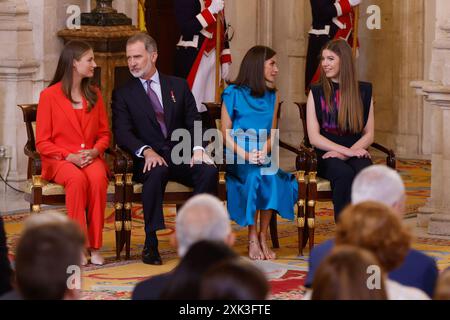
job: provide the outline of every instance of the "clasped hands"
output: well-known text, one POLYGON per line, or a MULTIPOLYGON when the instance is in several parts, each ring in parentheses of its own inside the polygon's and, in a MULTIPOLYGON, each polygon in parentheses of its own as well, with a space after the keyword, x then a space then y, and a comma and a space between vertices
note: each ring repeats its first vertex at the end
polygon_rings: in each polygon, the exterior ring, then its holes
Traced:
POLYGON ((94 149, 87 149, 79 150, 78 153, 72 153, 67 156, 66 160, 72 163, 81 168, 83 168, 91 164, 94 160, 96 158, 99 156, 99 152, 97 149, 93 148, 94 149))
POLYGON ((267 158, 265 152, 257 150, 258 149, 253 149, 252 151, 248 153, 248 161, 252 164, 261 165, 265 164, 267 158))
MULTIPOLYGON (((164 166, 168 167, 168 165, 164 158, 162 157, 152 149, 147 149, 144 151, 145 165, 144 163, 143 173, 145 173, 158 165, 160 166, 164 166)), ((199 149, 194 151, 193 155, 190 162, 190 167, 194 167, 194 164, 199 164, 203 163, 215 166, 214 162, 208 155, 204 150, 199 149)))
POLYGON ((350 148, 347 150, 349 151, 344 154, 340 153, 336 151, 330 151, 326 153, 322 156, 323 159, 336 158, 345 161, 352 157, 361 158, 367 158, 371 159, 371 155, 370 154, 367 150, 360 148, 350 148))

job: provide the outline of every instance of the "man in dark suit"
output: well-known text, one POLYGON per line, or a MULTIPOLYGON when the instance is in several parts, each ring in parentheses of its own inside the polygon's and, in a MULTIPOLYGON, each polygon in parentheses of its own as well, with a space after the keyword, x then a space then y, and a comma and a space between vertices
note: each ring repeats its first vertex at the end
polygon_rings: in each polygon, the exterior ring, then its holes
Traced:
POLYGON ((201 118, 197 110, 195 101, 186 81, 182 79, 161 74, 156 70, 157 52, 157 46, 155 40, 145 33, 139 33, 128 40, 126 50, 129 69, 134 78, 122 87, 113 92, 112 101, 113 127, 116 143, 121 147, 134 155, 134 179, 143 183, 142 197, 146 232, 145 246, 141 256, 144 263, 158 265, 162 264, 158 249, 157 231, 165 228, 162 205, 165 188, 168 181, 173 180, 194 188, 194 194, 206 193, 217 194, 217 169, 212 161, 206 154, 201 142, 202 138, 194 136, 194 123, 200 124, 201 118), (178 129, 185 129, 188 136, 182 143, 189 143, 188 152, 193 151, 193 156, 187 161, 180 162, 172 152, 177 143, 171 140, 172 133, 178 129))
MULTIPOLYGON (((354 180, 352 187, 352 203, 357 204, 369 200, 381 202, 389 206, 402 217, 405 210, 405 190, 403 182, 400 176, 396 171, 385 166, 375 165, 367 168, 360 172, 354 180)), ((402 265, 388 274, 389 278, 402 284, 420 289, 432 297, 439 272, 435 260, 421 252, 411 248, 402 265)), ((326 258, 328 254, 335 246, 335 241, 332 239, 326 241, 315 247, 310 254, 308 275, 305 281, 305 287, 311 287, 312 285, 315 273, 321 262, 326 258)))

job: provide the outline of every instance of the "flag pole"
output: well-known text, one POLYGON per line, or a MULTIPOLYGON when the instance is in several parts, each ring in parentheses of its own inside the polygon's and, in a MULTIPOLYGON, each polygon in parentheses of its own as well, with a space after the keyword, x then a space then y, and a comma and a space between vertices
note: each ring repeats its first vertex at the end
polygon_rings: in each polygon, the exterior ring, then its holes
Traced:
POLYGON ((353 52, 353 56, 356 58, 357 49, 358 45, 358 39, 359 25, 360 7, 359 5, 354 7, 354 19, 353 38, 353 46, 352 50, 353 52))
POLYGON ((221 39, 222 29, 221 31, 222 23, 222 12, 217 13, 216 30, 216 53, 215 74, 215 103, 219 103, 221 102, 220 91, 220 84, 221 80, 220 71, 220 67, 221 45, 221 39))

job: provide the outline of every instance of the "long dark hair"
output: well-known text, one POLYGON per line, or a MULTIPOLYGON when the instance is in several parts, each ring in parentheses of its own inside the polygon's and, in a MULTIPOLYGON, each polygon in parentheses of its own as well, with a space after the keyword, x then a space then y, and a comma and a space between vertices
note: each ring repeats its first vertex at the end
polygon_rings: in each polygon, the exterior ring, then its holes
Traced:
MULTIPOLYGON (((93 49, 88 43, 81 41, 76 40, 72 41, 69 41, 65 46, 59 58, 58 64, 52 81, 49 86, 51 86, 59 82, 62 82, 62 90, 65 96, 73 103, 77 103, 79 101, 74 101, 71 94, 71 90, 73 85, 73 61, 75 60, 79 61, 86 52, 93 49)), ((88 112, 90 112, 97 102, 98 98, 97 93, 91 82, 91 78, 84 78, 81 82, 81 90, 84 97, 88 102, 88 112)))
POLYGON ((275 56, 276 52, 271 48, 264 46, 253 46, 246 54, 242 60, 237 78, 231 83, 238 86, 248 86, 251 90, 251 95, 258 97, 262 97, 265 93, 265 91, 276 91, 276 88, 271 88, 267 86, 264 71, 264 63, 275 56))
MULTIPOLYGON (((327 50, 331 51, 337 55, 340 59, 339 85, 340 89, 340 103, 338 117, 338 124, 340 129, 345 132, 361 133, 364 128, 362 101, 361 99, 355 65, 352 53, 352 50, 346 41, 341 39, 331 41, 325 45, 322 51, 327 50)), ((326 76, 321 63, 320 70, 321 70, 320 83, 324 91, 325 98, 328 108, 332 107, 331 101, 332 99, 332 81, 326 77, 326 76)))

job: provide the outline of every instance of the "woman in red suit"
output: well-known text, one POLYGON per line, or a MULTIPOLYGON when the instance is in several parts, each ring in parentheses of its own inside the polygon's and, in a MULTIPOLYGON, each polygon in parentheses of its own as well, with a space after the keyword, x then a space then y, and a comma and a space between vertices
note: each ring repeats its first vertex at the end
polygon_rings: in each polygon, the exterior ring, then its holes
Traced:
MULTIPOLYGON (((103 159, 104 151, 108 148, 110 141, 110 133, 106 111, 100 91, 90 83, 96 66, 92 48, 86 43, 78 41, 70 41, 64 48, 59 59, 58 66, 51 84, 41 94, 37 112, 36 145, 42 160, 42 177, 47 180, 55 182, 65 186, 67 211, 69 217, 79 223, 87 236, 88 241, 87 245, 91 255, 91 263, 100 265, 105 262, 99 251, 102 245, 102 233, 108 181, 106 164, 103 159)), ((83 256, 83 265, 87 264, 87 257, 83 256)))

